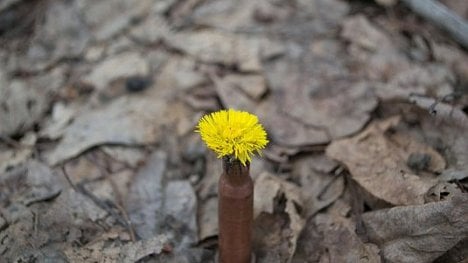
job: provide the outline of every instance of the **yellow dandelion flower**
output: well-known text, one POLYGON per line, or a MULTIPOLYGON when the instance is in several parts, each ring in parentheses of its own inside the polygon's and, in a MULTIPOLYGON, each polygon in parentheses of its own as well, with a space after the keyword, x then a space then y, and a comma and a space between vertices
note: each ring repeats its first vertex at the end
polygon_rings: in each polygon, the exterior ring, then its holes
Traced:
POLYGON ((252 155, 256 152, 260 155, 260 150, 264 148, 268 144, 267 134, 263 127, 258 121, 258 117, 245 111, 230 110, 223 110, 206 115, 198 123, 196 132, 200 133, 202 139, 207 145, 207 146, 218 154, 218 158, 225 156, 233 155, 244 165, 251 160, 252 155))

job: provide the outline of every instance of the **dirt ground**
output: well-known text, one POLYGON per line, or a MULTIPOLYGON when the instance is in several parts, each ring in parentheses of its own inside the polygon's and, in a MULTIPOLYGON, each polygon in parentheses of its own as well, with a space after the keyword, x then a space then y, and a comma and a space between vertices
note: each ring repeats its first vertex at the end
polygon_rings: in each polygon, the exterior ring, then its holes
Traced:
MULTIPOLYGON (((217 183, 222 161, 207 149, 194 129, 199 119, 206 113, 225 108, 242 109, 257 115, 267 131, 270 142, 262 156, 253 158, 250 172, 255 181, 254 262, 412 262, 468 262, 468 53, 459 42, 401 2, 388 0, 257 0, 37 0, 1 0, 0 5, 0 262, 216 262, 217 244, 217 183)), ((453 14, 468 20, 468 1, 444 0, 453 14)))

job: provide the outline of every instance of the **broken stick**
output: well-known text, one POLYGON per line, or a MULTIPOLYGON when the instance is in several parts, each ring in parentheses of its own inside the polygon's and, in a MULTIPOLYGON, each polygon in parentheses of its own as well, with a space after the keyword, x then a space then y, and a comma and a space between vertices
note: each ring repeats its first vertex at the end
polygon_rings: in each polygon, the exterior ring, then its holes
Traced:
POLYGON ((414 12, 428 20, 449 33, 453 38, 456 41, 460 44, 465 48, 468 49, 468 23, 463 18, 452 12, 445 6, 437 1, 433 0, 402 0, 402 2, 410 8, 414 12))

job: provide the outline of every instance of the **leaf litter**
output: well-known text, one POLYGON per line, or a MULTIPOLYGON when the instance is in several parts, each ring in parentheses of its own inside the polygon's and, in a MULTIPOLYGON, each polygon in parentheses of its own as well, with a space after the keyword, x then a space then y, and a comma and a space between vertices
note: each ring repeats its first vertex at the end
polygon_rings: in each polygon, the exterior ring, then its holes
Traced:
POLYGON ((438 180, 429 176, 424 177, 414 174, 407 165, 407 161, 412 153, 428 154, 430 161, 427 168, 429 172, 441 172, 445 167, 445 161, 436 151, 426 146, 420 144, 398 133, 387 135, 388 131, 399 122, 399 117, 394 117, 369 126, 366 130, 352 138, 340 140, 334 142, 330 144, 326 151, 328 156, 344 163, 351 173, 353 179, 355 180, 371 194, 380 199, 393 205, 401 205, 420 204, 424 203, 424 195, 438 180))
MULTIPOLYGON (((230 107, 255 113, 267 129, 271 143, 261 159, 253 159, 250 172, 255 181, 255 203, 254 254, 257 262, 463 262, 468 256, 466 222, 467 215, 468 161, 466 72, 468 67, 466 50, 447 40, 445 35, 393 1, 379 1, 364 8, 359 1, 325 0, 279 2, 275 1, 199 1, 147 0, 134 4, 124 0, 104 1, 73 0, 65 2, 47 1, 8 1, 0 5, 0 257, 7 262, 217 262, 217 181, 221 171, 220 160, 207 151, 193 132, 195 124, 204 113, 230 107)), ((450 8, 458 1, 445 1, 450 8)))

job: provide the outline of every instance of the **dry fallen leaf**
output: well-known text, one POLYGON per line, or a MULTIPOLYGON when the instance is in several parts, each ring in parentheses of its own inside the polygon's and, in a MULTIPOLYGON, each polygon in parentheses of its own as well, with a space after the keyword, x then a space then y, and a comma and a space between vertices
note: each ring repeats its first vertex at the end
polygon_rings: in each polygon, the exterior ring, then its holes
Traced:
POLYGON ((462 180, 468 175, 468 138, 466 135, 468 131, 468 117, 460 107, 454 106, 423 96, 411 96, 410 99, 416 106, 412 105, 404 111, 409 123, 406 132, 419 137, 441 153, 444 157, 447 163, 447 169, 442 172, 439 180, 445 181, 462 180), (419 128, 411 126, 410 122, 417 123, 419 128))
POLYGON ((66 128, 62 139, 55 149, 50 152, 46 153, 46 158, 49 164, 55 165, 79 154, 85 150, 91 147, 103 144, 113 144, 136 145, 147 143, 155 143, 159 138, 160 132, 160 128, 168 118, 164 117, 166 103, 161 99, 157 104, 151 97, 125 96, 97 109, 89 110, 76 117, 74 121, 66 128))
MULTIPOLYGON (((460 212, 468 201, 457 202, 457 196, 468 188, 468 140, 466 122, 468 63, 466 52, 444 38, 436 29, 398 6, 391 12, 378 5, 368 6, 359 1, 327 0, 259 1, 203 0, 82 0, 48 1, 0 0, 0 262, 215 262, 217 227, 217 185, 222 166, 220 160, 208 153, 193 128, 204 113, 224 108, 247 110, 257 115, 266 128, 271 142, 261 158, 251 160, 250 173, 256 184, 255 254, 257 262, 362 262, 399 261, 459 263, 468 257, 465 215, 460 212), (421 206, 398 207, 393 210, 375 210, 380 205, 425 203, 421 206), (401 123, 378 124, 373 120, 402 115, 401 123), (330 142, 341 164, 326 156, 323 151, 330 142), (421 98, 412 105, 407 100, 414 93, 438 99, 421 98), (364 211, 371 241, 365 236, 361 215, 364 211), (37 159, 52 165, 63 164, 66 178, 59 167, 51 168, 37 159)), ((395 0, 374 0, 391 5, 395 0)), ((453 5, 456 0, 440 0, 453 5)))
POLYGON ((286 39, 294 36, 298 38, 312 35, 317 35, 328 30, 334 30, 341 20, 349 11, 350 7, 348 2, 336 0, 318 0, 304 1, 300 0, 293 3, 277 3, 266 0, 252 1, 245 0, 233 2, 226 0, 221 0, 217 1, 203 1, 194 11, 191 17, 195 24, 215 28, 219 28, 224 31, 233 32, 244 31, 256 33, 260 33, 267 32, 281 35, 286 39))
POLYGON ((407 70, 399 72, 391 76, 387 82, 376 84, 375 89, 376 95, 383 100, 391 100, 393 99, 406 100, 413 94, 433 94, 442 97, 453 92, 454 77, 452 72, 444 65, 437 64, 433 64, 425 65, 424 67, 415 65, 407 70))
POLYGON ((270 57, 282 52, 282 48, 276 43, 265 38, 249 37, 240 37, 236 35, 210 30, 205 30, 196 32, 187 32, 171 35, 165 40, 169 42, 169 45, 186 53, 200 61, 210 63, 220 63, 229 66, 238 66, 241 71, 248 72, 258 72, 262 70, 261 59, 270 57))
POLYGON ((314 262, 319 262, 320 258, 324 251, 324 245, 323 238, 324 240, 323 232, 318 228, 314 218, 309 218, 306 223, 297 241, 297 247, 294 255, 291 262, 295 263, 314 262))
POLYGON ((130 188, 125 206, 136 232, 139 237, 147 239, 157 234, 158 227, 157 225, 162 219, 162 213, 161 209, 163 204, 162 180, 166 171, 167 153, 160 151, 156 151, 150 155, 146 162, 146 165, 141 168, 135 177, 130 188))
POLYGON ((97 2, 88 0, 78 0, 76 5, 83 17, 80 21, 84 20, 85 24, 90 30, 96 40, 103 41, 108 39, 116 35, 129 26, 134 18, 148 14, 151 9, 152 1, 144 0, 137 3, 131 3, 124 0, 112 1, 106 0, 97 2))
MULTIPOLYGON (((251 99, 258 100, 266 93, 268 88, 265 80, 262 75, 251 75, 253 74, 246 75, 236 74, 232 74, 226 76, 219 81, 223 82, 216 86, 218 87, 222 87, 225 89, 229 88, 232 89, 239 89, 247 94, 251 99)), ((223 98, 222 93, 220 94, 223 98)))
POLYGON ((343 193, 345 186, 345 181, 343 176, 335 175, 330 172, 339 164, 322 155, 317 156, 310 156, 299 159, 293 163, 292 177, 297 180, 301 187, 301 192, 304 199, 304 212, 307 218, 315 214, 320 210, 326 207, 332 203, 343 193))
POLYGON ((298 147, 302 146, 327 143, 331 140, 352 134, 360 130, 369 120, 371 111, 377 106, 377 101, 370 86, 359 82, 353 82, 351 86, 349 81, 343 81, 349 77, 349 73, 343 61, 335 61, 330 57, 339 56, 343 53, 338 44, 328 50, 324 46, 328 44, 319 45, 307 50, 298 49, 305 54, 299 58, 293 51, 287 52, 285 56, 270 62, 266 63, 266 79, 269 86, 269 93, 259 102, 251 97, 246 91, 236 87, 229 82, 221 78, 213 78, 219 97, 225 107, 248 110, 257 114, 266 127, 273 142, 281 145, 298 147), (316 64, 317 60, 325 62, 316 64))
POLYGON ((254 249, 256 252, 257 262, 290 262, 295 251, 298 237, 305 223, 302 213, 303 201, 297 186, 276 177, 268 173, 261 173, 255 181, 254 198, 254 249))
POLYGON ((362 219, 370 241, 376 243, 380 248, 385 262, 409 262, 416 263, 431 262, 443 254, 454 246, 460 241, 468 237, 468 196, 466 193, 454 197, 449 201, 436 202, 423 205, 408 206, 370 212, 362 214, 362 219))
POLYGON ((67 258, 56 251, 57 247, 67 246, 68 242, 87 242, 103 228, 96 226, 96 222, 105 220, 107 213, 95 204, 92 200, 70 188, 63 190, 63 182, 58 178, 58 174, 52 172, 50 168, 39 162, 31 161, 23 167, 17 167, 4 177, 0 184, 2 208, 2 216, 8 224, 0 232, 0 237, 3 241, 0 245, 0 257, 8 262, 21 261, 28 259, 45 260, 44 258, 59 262, 67 258))
POLYGON ((104 240, 94 243, 89 244, 80 248, 68 247, 64 252, 68 259, 73 262, 83 262, 87 261, 100 262, 138 262, 144 258, 151 255, 155 256, 163 252, 164 246, 167 242, 167 237, 164 235, 158 235, 145 240, 141 240, 136 242, 132 242, 122 245, 117 242, 111 242, 111 240, 104 240))
POLYGON ((125 52, 109 58, 108 58, 97 65, 83 80, 93 85, 97 90, 102 90, 107 88, 108 84, 117 79, 122 78, 133 76, 144 76, 148 75, 149 71, 149 66, 147 62, 143 57, 143 56, 136 52, 125 52))
MULTIPOLYGON (((44 9, 45 13, 43 19, 39 19, 35 29, 31 41, 27 41, 28 45, 26 52, 19 52, 10 58, 10 66, 17 70, 22 70, 32 72, 45 70, 61 59, 66 58, 75 58, 81 55, 83 51, 91 40, 89 29, 83 22, 81 15, 76 5, 71 2, 55 2, 49 4, 45 7, 34 7, 40 9, 44 9)), ((39 13, 32 13, 29 11, 28 15, 36 15, 39 13)))
POLYGON ((217 236, 219 231, 218 226, 218 197, 213 197, 207 199, 200 204, 200 211, 198 220, 199 226, 199 240, 202 241, 209 238, 217 236))
MULTIPOLYGON (((272 141, 281 145, 294 147, 327 143, 332 139, 352 134, 361 129, 370 117, 370 112, 376 105, 376 101, 367 88, 360 85, 356 85, 338 94, 319 95, 315 98, 307 95, 293 92, 274 91, 259 103, 250 97, 243 91, 233 87, 227 83, 220 80, 215 80, 218 93, 225 107, 247 110, 256 113, 269 132, 272 141), (350 98, 363 104, 359 107, 351 107, 344 109, 343 104, 349 105, 350 98), (310 106, 302 106, 305 104, 310 106)), ((299 91, 301 87, 299 85, 296 90, 299 91)))
POLYGON ((468 258, 468 238, 466 238, 458 243, 458 244, 448 251, 443 255, 435 260, 434 263, 457 263, 462 262, 468 258))
POLYGON ((11 170, 0 176, 0 189, 2 189, 2 199, 7 199, 7 203, 13 203, 17 202, 27 206, 39 202, 53 199, 59 195, 62 190, 62 186, 56 175, 49 167, 40 162, 31 160, 21 166, 18 166, 11 170))
POLYGON ((138 147, 128 147, 117 145, 111 145, 107 146, 102 146, 102 151, 115 160, 124 163, 130 167, 135 168, 142 164, 148 155, 149 154, 142 149, 138 147))
POLYGON ((32 149, 28 147, 20 146, 20 147, 16 149, 12 149, 0 147, 0 173, 2 173, 8 170, 9 169, 19 165, 25 162, 32 154, 32 149))
POLYGON ((166 20, 162 17, 157 15, 151 15, 146 18, 142 23, 131 29, 130 34, 132 38, 136 39, 140 42, 147 44, 151 44, 156 43, 164 38, 168 34, 170 33, 170 30, 166 20))
POLYGON ((439 172, 445 168, 445 160, 434 150, 430 147, 413 140, 405 134, 391 134, 390 129, 398 124, 401 119, 398 117, 393 117, 382 121, 373 123, 365 130, 352 138, 344 139, 332 142, 327 148, 326 152, 328 156, 345 164, 349 170, 353 179, 359 183, 365 190, 374 196, 391 204, 396 205, 424 204, 424 196, 430 188, 436 184, 437 180, 428 176, 417 176, 407 165, 407 160, 411 153, 425 153, 431 157, 428 169, 433 172, 439 172))
POLYGON ((193 15, 192 13, 192 18, 196 24, 205 25, 215 27, 220 26, 224 28, 231 29, 235 29, 244 26, 249 25, 253 19, 252 14, 254 10, 256 3, 249 1, 239 1, 235 3, 229 1, 223 0, 225 1, 218 1, 217 3, 209 1, 210 2, 202 2, 199 7, 195 9, 193 15))
POLYGON ((321 83, 312 83, 308 89, 294 82, 284 95, 284 99, 282 105, 282 111, 287 115, 305 124, 309 129, 314 128, 320 130, 325 130, 332 139, 343 137, 357 132, 365 125, 370 118, 370 112, 377 106, 377 102, 369 87, 363 83, 357 83, 350 86, 348 81, 345 82, 329 80, 327 86, 321 83), (333 85, 333 90, 328 87, 333 85))
POLYGON ((207 85, 208 79, 197 67, 199 66, 196 61, 190 58, 186 57, 172 57, 171 61, 168 61, 166 67, 165 65, 165 70, 171 74, 173 74, 172 78, 174 82, 174 87, 184 92, 189 90, 195 87, 207 85))
POLYGON ((179 181, 172 181, 167 184, 165 188, 164 199, 163 197, 164 203, 161 211, 165 217, 166 224, 171 225, 172 229, 176 234, 172 234, 169 230, 167 234, 169 239, 176 240, 175 249, 190 247, 198 241, 197 235, 198 231, 198 228, 196 220, 197 206, 197 201, 195 193, 189 181, 185 180, 181 180, 179 181))
POLYGON ((58 102, 53 105, 52 110, 51 116, 47 120, 43 126, 39 134, 40 137, 44 138, 53 139, 51 140, 59 139, 62 135, 65 129, 73 119, 76 114, 76 109, 71 106, 66 106, 65 104, 58 102))
POLYGON ((53 93, 62 85, 63 79, 62 72, 58 70, 42 76, 36 77, 17 79, 7 79, 5 74, 0 67, 0 103, 3 107, 0 107, 0 134, 8 136, 16 134, 22 134, 32 128, 34 124, 38 123, 48 109, 53 93))
POLYGON ((358 69, 361 73, 371 79, 378 80, 386 79, 397 74, 399 72, 404 72, 410 68, 410 64, 406 56, 398 50, 398 46, 393 43, 393 39, 374 23, 368 20, 365 16, 360 14, 349 17, 343 21, 343 29, 340 36, 351 43, 348 49, 349 56, 359 62, 358 69))
POLYGON ((359 239, 356 233, 355 226, 349 219, 335 215, 322 214, 317 216, 316 223, 319 230, 323 231, 323 239, 324 253, 321 255, 320 262, 359 262, 380 263, 381 261, 379 253, 379 250, 375 244, 369 243, 365 243, 359 239))
POLYGON ((354 218, 349 216, 351 207, 340 199, 327 209, 327 213, 321 213, 309 218, 307 223, 299 238, 297 250, 292 262, 363 262, 377 263, 381 262, 378 248, 375 244, 364 242, 358 235, 357 225, 354 218))

